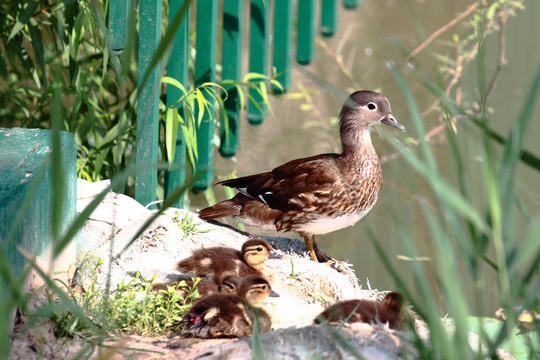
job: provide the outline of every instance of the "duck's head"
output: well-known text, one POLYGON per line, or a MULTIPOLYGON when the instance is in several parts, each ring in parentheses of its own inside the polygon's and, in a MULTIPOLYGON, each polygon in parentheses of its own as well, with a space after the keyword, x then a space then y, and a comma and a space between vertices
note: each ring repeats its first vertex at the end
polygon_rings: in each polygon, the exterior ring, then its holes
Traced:
POLYGON ((381 94, 373 91, 365 90, 361 90, 351 94, 345 101, 340 114, 340 132, 344 150, 348 148, 357 146, 361 141, 361 136, 369 135, 369 130, 372 125, 381 124, 385 124, 399 129, 404 131, 405 127, 401 124, 397 122, 392 113, 389 100, 381 94))
POLYGON ((403 305, 403 297, 400 293, 396 292, 390 292, 383 298, 382 303, 389 309, 396 313, 400 313, 403 305))
POLYGON ((239 291, 239 296, 245 298, 248 303, 252 306, 257 307, 261 305, 269 296, 274 297, 279 297, 279 295, 272 290, 270 284, 263 278, 259 276, 249 276, 242 279, 239 291))
POLYGON ((238 277, 239 276, 229 274, 222 277, 221 281, 219 286, 218 286, 220 293, 231 294, 238 294, 239 289, 242 282, 242 278, 238 277))
POLYGON ((275 251, 269 243, 262 239, 255 238, 246 241, 243 245, 241 251, 243 257, 247 264, 252 267, 259 267, 268 259, 278 259, 282 257, 275 251))

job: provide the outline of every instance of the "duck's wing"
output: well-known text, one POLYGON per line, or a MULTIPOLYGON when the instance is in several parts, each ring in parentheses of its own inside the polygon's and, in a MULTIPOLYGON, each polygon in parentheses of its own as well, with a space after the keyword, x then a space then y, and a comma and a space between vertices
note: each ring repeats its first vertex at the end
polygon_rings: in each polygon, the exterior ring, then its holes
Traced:
POLYGON ((286 211, 296 208, 300 210, 308 206, 312 206, 315 198, 324 202, 326 197, 331 197, 340 188, 339 184, 342 180, 342 176, 336 160, 339 155, 335 154, 324 154, 311 157, 293 160, 270 171, 220 182, 221 185, 235 188, 244 195, 252 199, 257 200, 271 208, 286 211))

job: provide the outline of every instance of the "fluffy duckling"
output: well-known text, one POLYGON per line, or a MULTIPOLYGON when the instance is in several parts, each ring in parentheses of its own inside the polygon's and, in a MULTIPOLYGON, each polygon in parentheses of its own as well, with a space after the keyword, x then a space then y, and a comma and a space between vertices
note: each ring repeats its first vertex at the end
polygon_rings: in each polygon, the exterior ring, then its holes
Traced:
MULTIPOLYGON (((516 325, 520 331, 516 334, 520 335, 528 332, 535 331, 540 323, 540 313, 533 311, 518 308, 513 310, 518 314, 516 325)), ((504 308, 499 308, 495 313, 496 318, 504 322, 507 318, 506 311, 504 308)))
POLYGON ((192 256, 182 260, 178 263, 177 267, 181 272, 186 273, 193 272, 198 277, 208 277, 217 284, 219 279, 226 274, 234 274, 241 277, 252 275, 264 276, 265 268, 264 262, 270 258, 274 259, 281 258, 281 255, 277 254, 269 243, 262 239, 256 238, 245 241, 240 251, 233 248, 225 247, 212 247, 195 251, 192 256))
POLYGON ((391 292, 385 296, 382 301, 362 300, 350 300, 335 303, 323 311, 314 321, 314 323, 321 323, 325 320, 332 324, 340 324, 346 320, 346 323, 359 322, 363 322, 373 324, 379 323, 388 324, 391 329, 400 329, 403 322, 403 316, 401 311, 403 302, 403 297, 398 292, 391 292))
POLYGON ((183 318, 181 322, 184 326, 183 334, 201 338, 236 337, 251 336, 253 328, 253 319, 257 318, 259 333, 271 331, 271 319, 269 315, 261 306, 268 296, 279 296, 272 291, 269 283, 264 279, 258 276, 249 276, 243 279, 237 295, 227 294, 217 294, 208 296, 198 300, 183 318))
MULTIPOLYGON (((237 294, 242 281, 242 278, 235 275, 225 275, 221 280, 219 285, 212 282, 203 280, 196 282, 192 280, 182 280, 186 285, 178 286, 177 293, 187 300, 186 303, 188 303, 192 300, 188 296, 196 289, 200 297, 205 297, 211 295, 220 293, 227 294, 237 294)), ((168 286, 176 286, 180 281, 176 281, 169 283, 161 283, 152 285, 152 290, 158 291, 159 290, 166 290, 168 286)))

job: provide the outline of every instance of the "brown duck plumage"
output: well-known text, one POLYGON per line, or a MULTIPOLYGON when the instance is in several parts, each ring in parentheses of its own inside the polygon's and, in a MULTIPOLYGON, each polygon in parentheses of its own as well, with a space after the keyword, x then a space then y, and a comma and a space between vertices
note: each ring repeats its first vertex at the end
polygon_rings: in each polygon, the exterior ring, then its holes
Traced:
POLYGON ((182 260, 178 263, 177 267, 181 272, 186 273, 192 272, 198 277, 208 277, 217 284, 223 276, 230 274, 245 277, 251 275, 255 275, 264 276, 265 270, 264 262, 270 258, 279 258, 280 256, 274 252, 272 246, 262 239, 255 238, 246 241, 243 245, 240 251, 233 248, 225 247, 214 247, 196 250, 190 257, 182 260))
POLYGON ((349 300, 336 303, 324 310, 313 322, 319 323, 325 320, 332 324, 340 324, 348 319, 347 323, 362 322, 373 324, 381 323, 386 324, 392 329, 400 329, 403 322, 403 316, 402 312, 403 298, 398 292, 390 292, 382 301, 364 300, 349 300))
POLYGON ((220 182, 219 184, 237 189, 239 193, 232 198, 200 211, 199 216, 203 219, 213 219, 228 216, 234 216, 251 225, 271 227, 279 231, 296 231, 305 239, 307 249, 314 260, 325 261, 332 259, 319 250, 313 235, 328 233, 354 224, 369 212, 376 202, 382 186, 382 173, 379 159, 371 142, 370 133, 370 126, 382 123, 404 130, 403 126, 394 119, 388 99, 381 94, 371 91, 357 91, 349 96, 345 102, 340 114, 340 134, 343 150, 341 154, 324 154, 311 157, 293 160, 270 171, 220 182))
POLYGON ((185 304, 190 302, 189 296, 195 289, 200 297, 205 297, 211 295, 220 293, 225 294, 237 294, 242 280, 243 279, 235 275, 224 275, 217 285, 213 282, 202 280, 196 282, 192 280, 185 280, 154 284, 152 287, 153 291, 165 290, 170 286, 176 286, 184 282, 185 285, 178 286, 177 293, 181 295, 185 300, 185 304))
POLYGON ((250 276, 243 279, 237 295, 225 294, 217 294, 208 296, 197 301, 191 309, 185 314, 181 323, 183 327, 182 334, 201 338, 236 337, 251 336, 253 329, 253 319, 257 318, 259 333, 271 331, 271 319, 267 312, 261 308, 262 304, 268 296, 272 294, 270 286, 266 280, 257 276, 250 276))

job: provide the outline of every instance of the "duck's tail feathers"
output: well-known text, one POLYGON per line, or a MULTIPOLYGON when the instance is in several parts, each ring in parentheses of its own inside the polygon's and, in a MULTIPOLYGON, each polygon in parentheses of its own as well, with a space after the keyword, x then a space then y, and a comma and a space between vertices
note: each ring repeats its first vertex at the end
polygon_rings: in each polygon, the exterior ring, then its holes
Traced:
POLYGON ((204 220, 208 220, 230 216, 238 216, 241 211, 241 205, 234 201, 230 200, 226 200, 216 204, 215 206, 208 207, 199 211, 199 217, 204 220))

